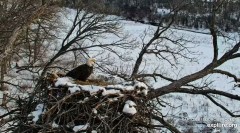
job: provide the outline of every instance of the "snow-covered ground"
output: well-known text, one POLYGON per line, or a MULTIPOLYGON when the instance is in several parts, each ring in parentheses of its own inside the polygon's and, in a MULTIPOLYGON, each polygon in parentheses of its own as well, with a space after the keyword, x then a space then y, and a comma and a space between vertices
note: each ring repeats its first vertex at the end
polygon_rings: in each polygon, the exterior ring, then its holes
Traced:
MULTIPOLYGON (((232 118, 209 100, 205 97, 200 95, 180 94, 168 94, 161 97, 161 100, 168 102, 170 106, 164 107, 162 109, 163 115, 167 115, 168 120, 173 120, 173 125, 186 133, 186 127, 193 127, 193 132, 198 132, 203 129, 206 125, 203 126, 197 122, 203 120, 208 124, 212 124, 214 120, 226 124, 230 123, 239 125, 235 129, 240 130, 240 120, 238 119, 232 118), (186 125, 188 121, 194 121, 197 123, 186 125)), ((174 79, 178 79, 188 74, 193 73, 202 69, 209 63, 211 62, 213 56, 213 52, 211 43, 212 39, 210 35, 174 29, 170 29, 164 34, 173 38, 179 38, 181 37, 190 41, 185 44, 195 54, 186 54, 190 57, 194 57, 198 60, 190 61, 180 58, 179 57, 177 67, 173 67, 166 61, 160 60, 153 55, 144 55, 144 61, 139 70, 149 73, 156 71, 170 77, 174 79)), ((156 27, 131 21, 119 20, 119 21, 122 26, 123 33, 129 35, 129 39, 136 39, 137 41, 134 45, 135 49, 127 49, 115 48, 121 56, 129 60, 119 60, 117 56, 107 50, 103 52, 103 50, 98 48, 90 49, 89 54, 98 60, 106 58, 114 64, 114 65, 105 66, 111 69, 116 68, 127 70, 124 72, 131 72, 133 66, 141 49, 142 40, 141 40, 146 30, 147 35, 144 40, 145 43, 149 40, 153 32, 156 27)), ((238 95, 240 94, 240 88, 234 87, 233 79, 217 74, 215 74, 193 82, 196 84, 201 85, 207 81, 209 82, 213 81, 211 87, 238 95)), ((234 38, 235 34, 229 34, 234 40, 230 40, 220 37, 218 39, 220 56, 230 48, 234 44, 239 40, 238 36, 234 38)), ((218 68, 221 69, 226 70, 240 77, 240 59, 235 59, 226 63, 218 68)), ((234 112, 240 112, 240 102, 222 97, 216 96, 219 102, 226 106, 230 110, 234 112)), ((168 81, 158 78, 156 82, 150 78, 148 84, 150 86, 154 88, 159 88, 170 83, 168 81)), ((62 19, 68 28, 71 24, 70 20, 74 17, 74 11, 70 9, 68 14, 62 18, 62 19), (70 17, 67 19, 64 17, 70 17)), ((102 42, 109 42, 116 41, 118 37, 110 35, 102 39, 98 40, 102 42)), ((163 41, 159 43, 166 44, 166 43, 171 47, 175 47, 170 41, 163 41)), ((69 54, 61 57, 62 60, 67 59, 73 55, 69 54)), ((102 73, 96 69, 94 73, 97 74, 102 73)), ((224 133, 229 129, 220 130, 224 133)), ((64 36, 65 32, 58 35, 64 36)), ((73 88, 72 92, 77 88, 73 88)), ((77 126, 75 130, 79 130, 77 126)))

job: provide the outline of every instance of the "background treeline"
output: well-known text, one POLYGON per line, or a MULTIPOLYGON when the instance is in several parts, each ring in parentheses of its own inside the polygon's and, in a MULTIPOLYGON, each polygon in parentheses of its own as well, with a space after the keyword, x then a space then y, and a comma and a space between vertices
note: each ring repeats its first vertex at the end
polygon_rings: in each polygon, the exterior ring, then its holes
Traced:
POLYGON ((193 28, 197 29, 201 28, 206 29, 204 28, 209 28, 210 22, 211 24, 212 17, 216 17, 218 29, 228 32, 237 31, 240 26, 240 11, 239 9, 240 5, 240 1, 234 0, 217 0, 219 1, 213 0, 90 0, 92 1, 84 0, 86 1, 78 0, 61 0, 61 5, 73 8, 77 6, 80 2, 80 1, 86 4, 102 4, 102 7, 108 7, 104 9, 108 9, 107 13, 112 14, 118 15, 128 19, 145 23, 149 23, 155 25, 161 24, 168 23, 169 19, 171 15, 175 15, 174 25, 187 28, 193 28), (180 8, 178 7, 184 4, 184 8, 180 8), (220 7, 216 6, 222 3, 220 7), (215 14, 210 14, 214 12, 215 14), (216 10, 217 12, 213 11, 216 10))

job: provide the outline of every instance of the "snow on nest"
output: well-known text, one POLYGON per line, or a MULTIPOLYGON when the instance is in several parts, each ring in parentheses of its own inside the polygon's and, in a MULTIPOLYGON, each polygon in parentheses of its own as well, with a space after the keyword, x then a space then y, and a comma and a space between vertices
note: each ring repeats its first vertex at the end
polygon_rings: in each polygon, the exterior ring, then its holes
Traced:
POLYGON ((110 88, 115 89, 123 89, 125 87, 122 85, 109 85, 106 87, 110 88))
POLYGON ((135 107, 136 105, 133 101, 129 100, 127 101, 126 101, 123 109, 123 113, 130 114, 131 115, 135 115, 133 114, 137 113, 137 111, 135 107))
POLYGON ((64 86, 69 88, 67 89, 71 92, 69 93, 74 93, 81 90, 88 91, 91 93, 89 94, 93 94, 101 90, 103 90, 104 92, 105 88, 99 86, 87 85, 80 85, 72 83, 74 82, 71 78, 67 77, 60 77, 62 78, 58 78, 54 85, 55 87, 59 87, 64 86))
POLYGON ((133 91, 134 90, 134 86, 126 85, 121 85, 117 84, 119 85, 108 85, 107 88, 116 89, 126 91, 133 91))
POLYGON ((88 124, 75 126, 74 125, 73 130, 75 132, 82 131, 87 129, 89 127, 89 123, 86 123, 88 124))
POLYGON ((43 109, 44 105, 42 104, 38 104, 35 109, 36 110, 32 112, 28 115, 30 116, 34 116, 33 117, 32 121, 35 123, 38 121, 39 117, 43 112, 43 109))
POLYGON ((79 103, 87 103, 85 102, 89 101, 89 97, 85 97, 84 100, 81 100, 77 102, 79 103))
POLYGON ((121 91, 132 91, 137 89, 137 93, 138 93, 142 94, 147 95, 148 91, 148 88, 146 84, 142 82, 135 81, 135 84, 133 86, 127 85, 109 85, 105 87, 98 86, 92 85, 82 85, 74 84, 72 79, 71 79, 68 77, 61 77, 63 78, 58 78, 54 85, 56 86, 54 87, 59 87, 64 86, 69 88, 67 89, 71 92, 69 93, 74 93, 78 91, 84 90, 85 91, 89 91, 91 95, 93 95, 100 91, 102 91, 102 95, 104 96, 113 94, 117 94, 121 95, 121 91))
POLYGON ((104 96, 114 94, 120 94, 121 93, 120 90, 110 89, 111 90, 106 90, 102 92, 103 97, 104 96))
POLYGON ((125 103, 130 105, 131 106, 136 106, 136 105, 133 101, 129 100, 128 99, 125 103))
POLYGON ((62 86, 73 86, 75 85, 71 82, 74 82, 68 77, 61 77, 63 78, 58 78, 56 82, 55 83, 56 88, 57 87, 62 86))
POLYGON ((51 126, 53 127, 51 128, 58 128, 59 126, 54 120, 51 126))
POLYGON ((72 86, 74 87, 70 87, 67 89, 71 92, 69 93, 73 93, 81 90, 80 89, 78 86, 72 86))
POLYGON ((91 95, 93 95, 99 91, 106 91, 104 87, 91 85, 77 85, 82 89, 80 90, 89 91, 91 95))
POLYGON ((93 108, 92 111, 94 114, 98 114, 96 113, 98 112, 96 108, 93 108))
POLYGON ((136 87, 146 89, 148 88, 146 84, 142 82, 134 81, 136 82, 134 86, 136 89, 136 87))
POLYGON ((135 82, 134 88, 136 89, 140 89, 138 91, 138 93, 144 94, 146 96, 148 93, 148 87, 145 83, 136 81, 135 82))

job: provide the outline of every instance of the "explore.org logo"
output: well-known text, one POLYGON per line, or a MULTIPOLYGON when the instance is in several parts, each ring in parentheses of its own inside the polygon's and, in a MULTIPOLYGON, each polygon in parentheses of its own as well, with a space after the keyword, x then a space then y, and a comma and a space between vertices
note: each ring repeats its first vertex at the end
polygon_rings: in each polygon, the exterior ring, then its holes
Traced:
POLYGON ((220 123, 217 123, 213 124, 207 124, 207 127, 214 127, 212 128, 221 127, 228 127, 237 128, 238 126, 238 124, 228 124, 220 123))

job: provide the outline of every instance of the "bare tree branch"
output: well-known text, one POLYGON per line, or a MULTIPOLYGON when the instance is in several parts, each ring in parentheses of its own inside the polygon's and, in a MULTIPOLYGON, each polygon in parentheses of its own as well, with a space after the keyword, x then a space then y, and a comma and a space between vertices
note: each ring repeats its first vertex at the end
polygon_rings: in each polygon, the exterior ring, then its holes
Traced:
POLYGON ((154 93, 155 98, 158 94, 161 95, 162 91, 165 90, 170 90, 175 89, 173 90, 177 91, 179 90, 181 86, 185 85, 198 79, 202 78, 207 75, 211 73, 217 67, 221 65, 227 61, 232 59, 232 57, 238 50, 240 46, 240 42, 239 42, 231 49, 227 52, 219 59, 215 62, 213 62, 209 64, 203 69, 197 72, 183 77, 176 81, 171 83, 171 84, 165 86, 157 89, 154 91, 155 95, 154 93))
POLYGON ((213 73, 217 73, 225 75, 234 79, 235 82, 239 82, 240 81, 239 77, 238 79, 237 76, 229 72, 223 70, 217 69, 215 69, 211 72, 213 73))
POLYGON ((152 74, 139 74, 135 76, 136 78, 147 77, 153 77, 155 79, 157 77, 159 77, 168 81, 172 82, 177 81, 173 79, 165 76, 161 74, 154 73, 152 74))
MULTIPOLYGON (((181 87, 182 88, 161 88, 161 92, 162 93, 156 94, 161 96, 163 95, 173 93, 180 93, 195 94, 199 94, 203 95, 212 94, 220 95, 231 99, 240 100, 240 96, 239 95, 235 95, 227 92, 214 89, 204 89, 206 90, 200 89, 189 89, 181 87)), ((156 97, 156 95, 154 95, 155 91, 153 89, 150 96, 150 98, 152 97, 156 97)))
POLYGON ((240 113, 239 115, 236 115, 234 114, 225 107, 212 98, 210 95, 206 94, 207 95, 203 95, 205 96, 216 105, 219 107, 231 116, 234 117, 240 117, 240 113))
POLYGON ((148 49, 152 44, 152 43, 158 39, 159 39, 159 38, 164 32, 168 30, 174 21, 174 17, 172 17, 171 20, 167 26, 163 27, 162 26, 160 30, 160 24, 157 28, 155 32, 153 37, 145 44, 142 45, 144 46, 139 54, 139 55, 135 63, 132 74, 131 75, 131 76, 133 79, 139 70, 139 68, 142 62, 144 54, 146 53, 148 49))
POLYGON ((218 55, 218 48, 217 37, 217 33, 215 25, 216 25, 216 6, 217 5, 213 4, 212 11, 212 15, 210 25, 210 29, 209 27, 210 31, 210 34, 211 32, 213 42, 212 43, 213 47, 213 51, 214 57, 213 55, 213 59, 212 63, 213 62, 217 61, 218 55))
POLYGON ((152 118, 158 121, 162 124, 168 129, 172 132, 177 133, 181 133, 178 129, 173 126, 165 121, 164 119, 156 115, 152 114, 152 118))

